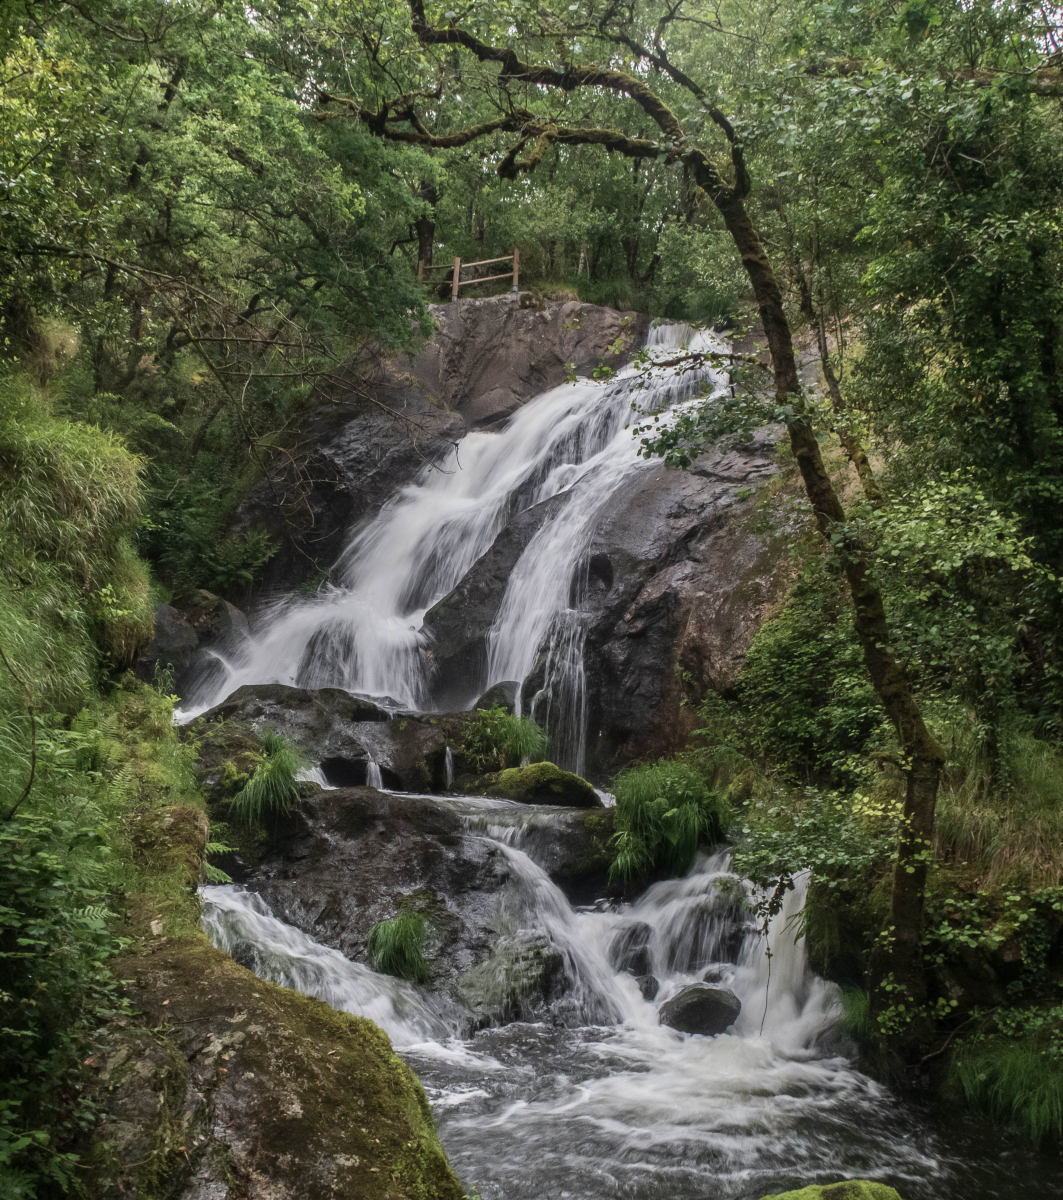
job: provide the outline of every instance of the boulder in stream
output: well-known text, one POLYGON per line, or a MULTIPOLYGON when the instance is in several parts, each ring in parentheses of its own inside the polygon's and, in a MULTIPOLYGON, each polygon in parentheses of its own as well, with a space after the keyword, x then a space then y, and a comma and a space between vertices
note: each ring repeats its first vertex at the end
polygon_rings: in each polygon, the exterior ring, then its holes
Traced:
POLYGON ((661 1005, 659 1022, 684 1033, 714 1035, 722 1033, 733 1024, 740 1014, 742 1006, 737 996, 731 991, 697 982, 686 987, 661 1005))
POLYGON ((491 687, 477 700, 473 706, 476 710, 484 710, 499 707, 503 708, 510 713, 514 712, 517 695, 520 689, 520 683, 516 681, 504 681, 495 684, 491 687))
POLYGON ((565 988, 564 962, 561 953, 541 936, 534 934, 519 934, 500 939, 489 958, 466 974, 460 983, 458 995, 462 1003, 474 1013, 483 1025, 535 1018, 541 1005, 557 997, 565 988))
POLYGON ((637 976, 652 976, 652 964, 649 948, 653 933, 652 927, 647 923, 639 921, 623 926, 614 936, 609 946, 608 957, 611 966, 618 972, 627 972, 637 976))
POLYGON ((858 1180, 847 1180, 838 1183, 826 1185, 811 1185, 794 1191, 762 1197, 762 1200, 902 1200, 901 1196, 894 1188, 877 1182, 858 1180))
POLYGON ((601 807, 601 800, 592 785, 584 779, 549 762, 540 762, 521 767, 505 770, 496 775, 487 794, 524 803, 555 805, 567 807, 590 808, 601 807))
POLYGON ((639 988, 644 1000, 651 1001, 655 999, 659 990, 659 981, 651 974, 635 976, 635 981, 639 988))

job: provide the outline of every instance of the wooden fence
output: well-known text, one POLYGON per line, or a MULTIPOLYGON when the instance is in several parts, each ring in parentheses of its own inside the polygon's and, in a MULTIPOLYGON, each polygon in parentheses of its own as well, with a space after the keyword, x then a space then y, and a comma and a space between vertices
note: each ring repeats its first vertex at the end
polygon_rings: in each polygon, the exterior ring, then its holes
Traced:
MULTIPOLYGON (((452 270, 451 300, 458 299, 459 289, 463 286, 488 282, 512 276, 512 291, 517 293, 519 285, 519 249, 515 248, 512 255, 469 263, 463 263, 459 257, 454 259, 452 270), (512 270, 489 276, 466 279, 461 279, 462 268, 470 268, 512 261, 512 270)), ((417 278, 422 280, 428 271, 444 269, 451 269, 444 265, 425 268, 423 260, 418 262, 417 278)))

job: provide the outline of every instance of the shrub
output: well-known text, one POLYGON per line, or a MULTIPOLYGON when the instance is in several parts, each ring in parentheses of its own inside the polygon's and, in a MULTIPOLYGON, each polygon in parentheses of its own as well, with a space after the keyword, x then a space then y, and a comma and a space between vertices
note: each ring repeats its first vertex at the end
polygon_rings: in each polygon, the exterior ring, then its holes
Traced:
POLYGON ((379 922, 371 928, 367 937, 367 952, 374 967, 377 971, 420 983, 426 983, 431 975, 423 954, 426 929, 426 918, 408 908, 402 908, 394 919, 379 922))
POLYGON ((463 740, 463 751, 474 763, 479 773, 516 767, 526 760, 531 762, 544 760, 549 748, 549 739, 544 730, 530 717, 510 715, 501 706, 496 708, 479 710, 476 719, 467 725, 463 740))
POLYGON ((252 777, 232 799, 231 804, 233 815, 245 824, 252 824, 267 816, 282 815, 292 811, 299 798, 296 776, 303 770, 306 764, 298 752, 282 735, 268 729, 263 732, 263 756, 252 777))
POLYGON ((637 764, 621 772, 614 781, 617 831, 613 839, 618 854, 610 868, 610 879, 627 883, 660 868, 679 875, 689 869, 699 845, 722 840, 729 818, 726 802, 710 788, 702 774, 689 763, 662 759, 655 763, 637 764))

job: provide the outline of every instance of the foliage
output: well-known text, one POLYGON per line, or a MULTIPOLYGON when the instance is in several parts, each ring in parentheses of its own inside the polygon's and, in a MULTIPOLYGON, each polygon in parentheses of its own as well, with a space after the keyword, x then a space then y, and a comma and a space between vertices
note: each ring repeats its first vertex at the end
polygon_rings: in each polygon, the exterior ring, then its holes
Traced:
POLYGON ((968 1039, 952 1057, 951 1075, 970 1103, 985 1110, 996 1119, 1019 1124, 1035 1143, 1063 1140, 1063 1008, 1057 1007, 1050 1010, 1018 1010, 998 1019, 999 1032, 968 1039))
POLYGON ((549 740, 545 731, 530 717, 510 714, 502 707, 478 710, 476 718, 467 724, 463 733, 462 752, 470 758, 479 774, 520 766, 524 761, 535 762, 543 760, 549 750, 549 740))
POLYGON ((262 734, 263 751, 261 760, 251 777, 233 797, 230 803, 233 816, 243 824, 251 824, 292 811, 300 797, 295 780, 306 764, 298 751, 281 735, 267 728, 262 734))
POLYGON ((378 922, 369 931, 366 942, 367 952, 376 970, 418 983, 426 983, 430 976, 429 967, 423 956, 426 927, 426 918, 408 907, 402 907, 394 919, 378 922))
POLYGON ((720 795, 709 787, 704 777, 692 764, 662 758, 655 763, 636 764, 623 770, 614 780, 613 787, 616 798, 616 832, 613 837, 617 855, 610 867, 610 879, 627 883, 660 869, 679 875, 689 868, 699 847, 721 841, 728 824, 730 812, 720 795))

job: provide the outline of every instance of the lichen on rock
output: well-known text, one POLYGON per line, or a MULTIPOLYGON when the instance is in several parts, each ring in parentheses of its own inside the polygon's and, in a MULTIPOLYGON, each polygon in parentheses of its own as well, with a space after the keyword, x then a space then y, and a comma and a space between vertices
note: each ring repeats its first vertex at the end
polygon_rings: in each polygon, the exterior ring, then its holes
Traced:
POLYGON ((811 1185, 798 1190, 763 1197, 762 1200, 902 1200, 898 1192, 890 1186, 875 1182, 858 1180, 847 1180, 838 1183, 826 1185, 811 1185))

